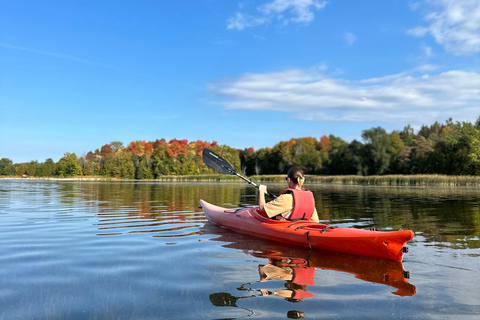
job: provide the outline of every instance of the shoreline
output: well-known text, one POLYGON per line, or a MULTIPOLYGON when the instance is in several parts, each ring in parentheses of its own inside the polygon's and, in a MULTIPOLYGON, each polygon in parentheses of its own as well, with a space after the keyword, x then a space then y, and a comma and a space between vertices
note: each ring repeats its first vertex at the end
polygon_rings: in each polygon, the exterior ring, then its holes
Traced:
MULTIPOLYGON (((368 185, 391 186, 425 186, 429 185, 448 186, 480 186, 480 176, 458 176, 436 175, 395 175, 373 176, 330 176, 306 175, 308 183, 315 184, 346 185, 368 185)), ((81 181, 104 182, 235 182, 240 180, 237 176, 219 175, 192 175, 188 176, 166 176, 156 179, 125 179, 109 177, 95 176, 55 177, 31 177, 9 176, 1 176, 0 180, 35 181, 81 181)), ((255 182, 284 182, 284 175, 260 175, 248 177, 255 182)))

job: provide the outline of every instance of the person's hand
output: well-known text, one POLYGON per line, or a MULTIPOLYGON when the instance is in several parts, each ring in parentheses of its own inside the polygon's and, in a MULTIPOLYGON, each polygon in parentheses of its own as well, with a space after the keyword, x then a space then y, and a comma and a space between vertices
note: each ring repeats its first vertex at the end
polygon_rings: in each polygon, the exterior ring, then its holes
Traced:
POLYGON ((265 185, 260 185, 259 188, 259 193, 262 194, 267 194, 267 186, 265 185))

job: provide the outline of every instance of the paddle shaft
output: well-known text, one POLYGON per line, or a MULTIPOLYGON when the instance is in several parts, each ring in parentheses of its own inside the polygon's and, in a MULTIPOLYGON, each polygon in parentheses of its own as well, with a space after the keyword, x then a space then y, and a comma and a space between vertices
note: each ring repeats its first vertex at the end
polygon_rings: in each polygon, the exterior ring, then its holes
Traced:
MULTIPOLYGON (((235 175, 236 175, 248 183, 252 185, 257 188, 259 188, 259 185, 258 185, 252 181, 241 175, 236 172, 235 171, 235 175)), ((268 191, 267 190, 267 194, 274 198, 277 198, 277 196, 268 191)))
MULTIPOLYGON (((202 152, 202 157, 205 164, 212 169, 218 172, 218 173, 230 175, 235 175, 239 177, 248 183, 258 188, 260 187, 255 183, 243 176, 236 172, 236 170, 226 160, 209 149, 205 148, 202 152)), ((275 195, 267 191, 267 194, 276 199, 275 195)))

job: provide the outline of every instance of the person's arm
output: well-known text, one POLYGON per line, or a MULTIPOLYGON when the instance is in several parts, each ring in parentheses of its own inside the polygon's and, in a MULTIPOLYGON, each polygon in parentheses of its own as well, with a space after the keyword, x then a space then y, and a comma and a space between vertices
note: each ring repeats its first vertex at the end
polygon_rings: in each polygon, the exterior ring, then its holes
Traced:
POLYGON ((264 210, 265 204, 265 195, 267 192, 267 187, 264 185, 260 185, 259 188, 259 210, 262 211, 266 211, 264 210))

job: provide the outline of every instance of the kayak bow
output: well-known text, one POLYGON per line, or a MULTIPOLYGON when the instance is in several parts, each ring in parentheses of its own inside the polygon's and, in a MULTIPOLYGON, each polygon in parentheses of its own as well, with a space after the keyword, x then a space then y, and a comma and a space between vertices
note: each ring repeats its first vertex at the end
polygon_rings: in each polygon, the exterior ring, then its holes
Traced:
POLYGON ((258 237, 306 247, 373 257, 402 262, 405 251, 405 243, 413 239, 414 234, 411 230, 387 231, 389 232, 330 226, 325 224, 302 221, 281 221, 270 219, 258 212, 256 207, 252 207, 236 209, 228 209, 213 205, 200 199, 200 204, 208 220, 232 230, 258 237))

